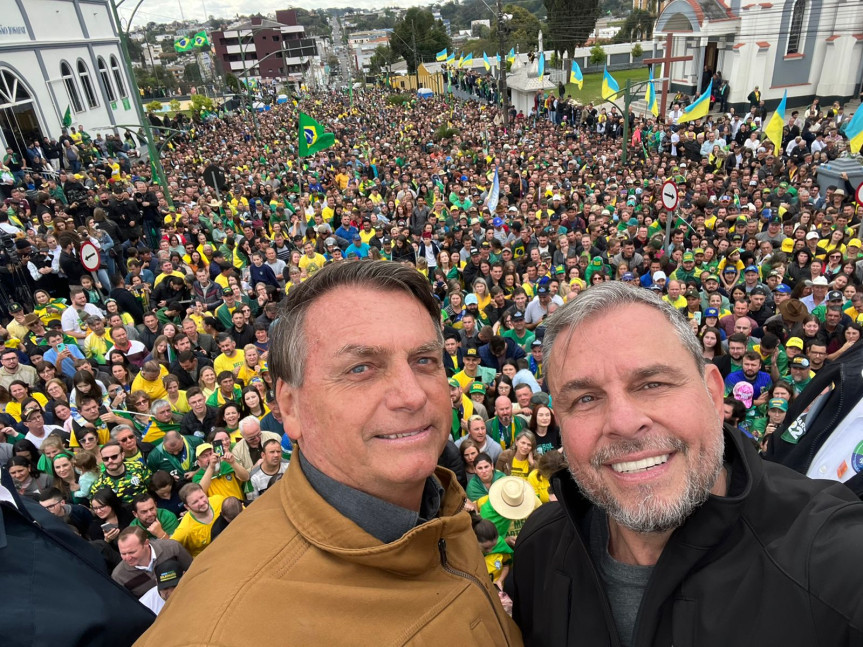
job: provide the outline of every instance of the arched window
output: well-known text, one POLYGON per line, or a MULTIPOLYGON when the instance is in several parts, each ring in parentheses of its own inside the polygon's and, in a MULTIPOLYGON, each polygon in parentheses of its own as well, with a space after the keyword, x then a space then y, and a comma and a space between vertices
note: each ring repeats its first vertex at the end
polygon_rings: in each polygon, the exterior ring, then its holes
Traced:
POLYGON ((795 0, 792 10, 787 49, 786 55, 799 53, 801 42, 801 38, 803 26, 805 9, 805 0, 795 0))
POLYGON ((100 81, 107 96, 109 101, 112 102, 116 101, 116 95, 114 91, 107 65, 102 57, 98 57, 97 62, 100 81))
POLYGON ((83 60, 77 60, 77 72, 82 85, 87 102, 90 108, 94 108, 98 106, 98 103, 93 84, 87 67, 83 60))
POLYGON ((84 107, 78 89, 72 69, 66 61, 61 61, 60 65, 61 77, 67 92, 68 98, 74 112, 84 112, 84 107))
POLYGON ((119 65, 118 59, 114 55, 110 55, 110 60, 111 68, 114 79, 119 95, 124 98, 127 97, 127 93, 123 79, 122 72, 119 65))

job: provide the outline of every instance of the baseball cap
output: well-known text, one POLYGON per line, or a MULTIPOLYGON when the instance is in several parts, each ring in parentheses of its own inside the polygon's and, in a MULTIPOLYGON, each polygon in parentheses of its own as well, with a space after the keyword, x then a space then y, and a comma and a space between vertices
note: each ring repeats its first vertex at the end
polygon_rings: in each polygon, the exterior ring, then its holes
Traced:
POLYGON ((811 366, 808 358, 802 355, 799 355, 793 358, 792 358, 789 364, 791 368, 807 369, 811 366))
POLYGON ((667 278, 666 273, 660 270, 656 272, 655 272, 652 277, 653 281, 666 280, 667 278))
MULTIPOLYGON (((352 238, 352 239, 356 241, 357 240, 361 240, 361 236, 358 234, 354 234, 352 238)), ((425 233, 424 236, 425 238, 425 233)))
POLYGON ((629 281, 634 280, 634 276, 631 272, 627 272, 623 274, 622 279, 624 281, 629 281))
POLYGON ((820 239, 820 235, 816 232, 814 231, 810 231, 810 232, 806 234, 806 239, 809 240, 816 240, 820 239))
POLYGON ((716 308, 707 308, 704 312, 704 314, 705 318, 710 317, 718 318, 719 314, 718 309, 716 308))
POLYGON ((481 253, 479 248, 475 247, 471 249, 471 256, 475 255, 479 255, 481 253))
POLYGON ((234 293, 232 288, 230 287, 225 287, 222 292, 223 296, 233 295, 234 293))
POLYGON ((465 305, 478 305, 478 299, 476 295, 472 293, 466 296, 464 300, 465 305))
POLYGON ((785 344, 786 348, 790 347, 797 348, 803 351, 804 345, 802 339, 798 337, 792 337, 787 340, 785 344))
POLYGON ((562 265, 557 265, 555 268, 555 274, 565 274, 566 272, 565 267, 562 265))
POLYGON ((503 224, 503 219, 499 217, 495 217, 492 221, 492 225, 495 227, 501 227, 503 224))
POLYGON ((328 246, 335 245, 336 243, 335 239, 331 237, 329 237, 325 239, 325 245, 328 246))
POLYGON ((548 294, 549 290, 547 286, 543 285, 542 285, 537 288, 537 293, 538 295, 543 294, 548 294))
POLYGON ((18 303, 11 303, 8 309, 11 314, 14 314, 23 311, 23 307, 18 303))
POLYGON ((767 296, 767 291, 762 287, 759 286, 754 288, 750 291, 750 295, 758 295, 767 296))
POLYGON ((477 348, 473 347, 469 348, 465 351, 465 356, 472 357, 477 357, 478 353, 477 348))
POLYGON ((516 311, 512 316, 512 320, 513 322, 518 321, 523 321, 524 319, 524 315, 525 314, 520 311, 516 311))
POLYGON ((827 299, 828 301, 841 300, 844 298, 842 293, 836 290, 831 290, 833 291, 828 292, 827 299))
POLYGON ((534 348, 538 347, 542 347, 543 342, 539 339, 535 339, 531 344, 531 347, 534 348))
POLYGON ((684 296, 687 298, 699 298, 699 293, 696 289, 692 288, 685 290, 684 296))
POLYGON ((730 265, 724 268, 723 272, 726 273, 734 273, 737 271, 735 267, 730 265))
POLYGON ((781 283, 776 286, 773 291, 785 294, 790 294, 791 292, 791 288, 787 285, 783 283, 781 283))
POLYGON ((469 392, 471 394, 485 394, 486 389, 483 383, 478 381, 472 382, 469 392))
POLYGON ((852 239, 848 242, 847 247, 853 247, 851 246, 859 247, 857 248, 863 247, 863 243, 861 243, 861 240, 857 238, 853 238, 855 239, 852 239))
POLYGON ((215 449, 211 443, 202 443, 196 449, 195 455, 198 459, 205 451, 215 449))
POLYGON ((157 590, 162 590, 178 586, 179 581, 185 572, 177 559, 169 559, 159 564, 155 565, 154 572, 157 582, 157 590))
POLYGON ((448 381, 450 387, 453 388, 460 388, 460 383, 454 378, 450 378, 448 381))
POLYGON ((758 268, 754 265, 750 265, 745 268, 744 272, 758 272, 758 268))
POLYGON ((705 276, 704 281, 719 281, 719 277, 715 274, 712 274, 712 273, 705 276))
POLYGON ((771 398, 768 403, 768 409, 779 409, 783 411, 788 411, 788 401, 783 398, 771 398))
POLYGON ((693 253, 691 252, 685 252, 682 257, 682 261, 685 262, 690 262, 690 261, 694 262, 695 258, 693 253))

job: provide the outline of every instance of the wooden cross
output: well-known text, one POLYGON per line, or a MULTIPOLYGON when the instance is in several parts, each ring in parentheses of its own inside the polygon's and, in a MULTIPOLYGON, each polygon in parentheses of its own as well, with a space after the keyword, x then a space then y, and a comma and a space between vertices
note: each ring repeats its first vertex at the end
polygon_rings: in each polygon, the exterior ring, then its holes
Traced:
POLYGON ((693 56, 673 56, 673 33, 667 33, 666 38, 665 53, 664 57, 648 59, 644 59, 643 63, 651 65, 654 64, 663 64, 662 77, 663 77, 660 110, 660 115, 665 119, 671 72, 671 63, 693 60, 693 56))

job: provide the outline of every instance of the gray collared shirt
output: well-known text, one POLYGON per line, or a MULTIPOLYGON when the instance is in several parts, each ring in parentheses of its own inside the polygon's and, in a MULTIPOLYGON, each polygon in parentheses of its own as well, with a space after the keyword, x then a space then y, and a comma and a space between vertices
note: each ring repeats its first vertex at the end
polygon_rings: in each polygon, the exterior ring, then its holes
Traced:
POLYGON ((400 507, 334 480, 316 468, 298 450, 299 464, 304 474, 317 493, 330 505, 365 531, 383 543, 390 543, 399 539, 413 528, 438 516, 445 491, 440 482, 432 475, 426 479, 419 512, 400 507))

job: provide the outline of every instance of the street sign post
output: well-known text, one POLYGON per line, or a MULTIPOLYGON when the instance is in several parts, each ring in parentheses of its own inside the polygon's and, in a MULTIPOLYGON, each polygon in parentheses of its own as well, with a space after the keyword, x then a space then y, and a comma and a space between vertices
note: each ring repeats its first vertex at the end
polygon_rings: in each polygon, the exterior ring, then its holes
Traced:
POLYGON ((666 227, 665 244, 666 250, 670 242, 670 236, 674 210, 676 209, 679 201, 678 194, 678 189, 676 183, 669 179, 662 184, 661 191, 661 201, 662 205, 668 212, 666 227))
POLYGON ((90 242, 83 242, 79 251, 81 263, 85 270, 89 272, 96 272, 100 267, 99 253, 95 245, 90 242))

